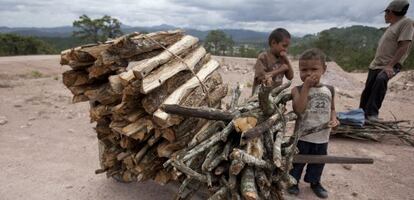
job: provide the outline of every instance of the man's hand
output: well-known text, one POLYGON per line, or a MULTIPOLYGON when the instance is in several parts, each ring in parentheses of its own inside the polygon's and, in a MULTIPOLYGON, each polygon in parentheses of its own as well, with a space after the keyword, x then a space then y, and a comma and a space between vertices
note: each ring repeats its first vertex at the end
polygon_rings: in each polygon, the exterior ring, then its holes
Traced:
POLYGON ((390 80, 395 74, 392 66, 386 66, 382 71, 382 73, 386 73, 387 76, 390 80))

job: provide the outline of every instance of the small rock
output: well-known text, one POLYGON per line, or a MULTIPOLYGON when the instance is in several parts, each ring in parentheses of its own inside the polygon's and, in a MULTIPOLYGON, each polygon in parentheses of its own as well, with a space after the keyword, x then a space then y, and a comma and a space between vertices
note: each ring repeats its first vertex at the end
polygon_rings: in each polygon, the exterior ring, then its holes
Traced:
POLYGON ((6 117, 4 116, 0 116, 0 125, 4 125, 8 122, 6 117))
POLYGON ((351 170, 352 169, 352 165, 344 164, 343 163, 342 167, 347 170, 351 170))
POLYGON ((354 192, 353 191, 352 196, 357 197, 358 195, 358 193, 354 192))
POLYGON ((14 107, 18 108, 23 106, 20 104, 16 104, 15 103, 14 107))
POLYGON ((37 119, 38 118, 33 117, 28 119, 30 120, 28 121, 33 121, 37 119))
POLYGON ((68 132, 70 133, 74 133, 76 131, 72 129, 69 129, 68 132))
POLYGON ((69 186, 64 187, 67 189, 70 189, 74 187, 71 185, 69 186))

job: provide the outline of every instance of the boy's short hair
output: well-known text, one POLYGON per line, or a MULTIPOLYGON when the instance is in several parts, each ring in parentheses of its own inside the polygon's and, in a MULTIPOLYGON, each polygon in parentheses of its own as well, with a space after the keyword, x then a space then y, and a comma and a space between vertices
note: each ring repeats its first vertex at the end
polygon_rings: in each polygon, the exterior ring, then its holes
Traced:
POLYGON ((320 49, 316 48, 311 48, 306 50, 300 55, 299 60, 320 60, 323 66, 326 67, 326 56, 320 49))
POLYGON ((268 39, 268 45, 270 46, 272 41, 274 40, 275 41, 278 43, 282 41, 285 38, 291 38, 291 36, 290 34, 286 29, 282 28, 278 28, 274 30, 273 30, 269 36, 268 39))

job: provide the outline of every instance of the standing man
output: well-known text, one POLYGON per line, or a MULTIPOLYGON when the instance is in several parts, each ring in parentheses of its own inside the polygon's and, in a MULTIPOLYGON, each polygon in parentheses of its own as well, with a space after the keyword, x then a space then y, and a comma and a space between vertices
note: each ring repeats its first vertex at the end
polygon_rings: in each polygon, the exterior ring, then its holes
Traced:
POLYGON ((399 72, 402 67, 402 65, 409 53, 414 34, 414 25, 413 21, 405 16, 409 7, 409 4, 407 0, 393 0, 384 11, 385 22, 391 24, 386 30, 379 41, 374 60, 371 63, 369 67, 369 71, 365 87, 361 95, 360 106, 365 112, 366 119, 371 120, 378 120, 379 109, 380 109, 386 93, 388 80, 389 80, 399 72))

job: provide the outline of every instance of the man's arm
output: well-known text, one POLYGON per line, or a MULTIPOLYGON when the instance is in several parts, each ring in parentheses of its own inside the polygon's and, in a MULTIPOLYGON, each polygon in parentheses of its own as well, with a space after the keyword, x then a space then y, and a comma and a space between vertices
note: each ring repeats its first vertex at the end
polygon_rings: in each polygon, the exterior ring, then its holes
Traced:
POLYGON ((411 41, 401 41, 399 42, 398 43, 398 48, 392 60, 391 61, 383 70, 387 75, 390 79, 393 75, 394 77, 393 65, 394 67, 407 52, 411 43, 411 41))

